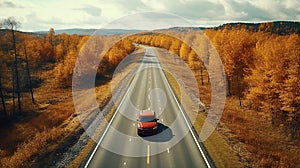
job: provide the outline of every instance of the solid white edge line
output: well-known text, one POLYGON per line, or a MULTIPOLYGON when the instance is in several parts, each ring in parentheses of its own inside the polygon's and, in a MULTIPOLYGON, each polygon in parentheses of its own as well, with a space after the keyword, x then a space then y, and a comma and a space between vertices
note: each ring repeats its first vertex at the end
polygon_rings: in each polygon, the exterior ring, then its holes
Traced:
MULTIPOLYGON (((114 114, 107 126, 104 132, 103 133, 103 134, 97 144, 88 160, 84 167, 85 168, 87 168, 89 165, 91 161, 99 147, 101 143, 104 138, 104 137, 108 131, 109 128, 111 124, 118 112, 121 106, 125 100, 126 96, 128 95, 129 91, 133 85, 133 80, 135 79, 135 75, 134 77, 131 84, 130 85, 122 99, 122 100, 119 105, 117 109, 116 109, 114 114)), ((146 55, 145 53, 144 57, 146 55)), ((140 64, 140 66, 139 69, 141 66, 140 64)))
POLYGON ((150 162, 150 145, 148 143, 147 150, 147 161, 146 161, 149 166, 150 162))
MULTIPOLYGON (((161 64, 159 64, 161 68, 161 71, 163 75, 169 89, 176 102, 176 103, 180 110, 189 129, 196 144, 199 150, 202 155, 202 158, 203 156, 205 162, 208 167, 208 168, 212 168, 211 167, 201 147, 198 141, 198 140, 194 134, 188 121, 179 103, 176 98, 170 85, 169 82, 166 77, 164 72, 163 72, 161 64)), ((152 49, 156 51, 156 50, 152 48, 152 49)), ((157 52, 156 53, 157 55, 157 52)))

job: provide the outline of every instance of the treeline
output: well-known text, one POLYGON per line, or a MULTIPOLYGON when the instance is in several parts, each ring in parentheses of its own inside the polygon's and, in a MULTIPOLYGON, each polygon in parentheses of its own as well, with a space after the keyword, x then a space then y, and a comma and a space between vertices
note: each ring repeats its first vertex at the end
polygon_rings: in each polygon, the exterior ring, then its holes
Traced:
POLYGON ((88 36, 84 36, 77 45, 76 50, 70 50, 66 55, 64 59, 56 66, 55 71, 57 83, 60 86, 66 87, 70 87, 72 84, 73 71, 79 55, 80 57, 80 72, 82 76, 86 76, 82 79, 86 80, 90 80, 90 78, 95 78, 95 76, 89 76, 95 72, 96 72, 96 78, 102 79, 103 78, 111 78, 114 70, 121 61, 135 49, 132 41, 128 38, 121 39, 120 35, 115 35, 113 36, 94 36, 92 37, 88 36), (95 62, 99 61, 99 65, 95 67, 95 62))
POLYGON ((252 32, 260 32, 276 34, 281 35, 299 34, 300 34, 300 24, 299 22, 285 21, 273 21, 275 22, 256 23, 229 23, 213 28, 215 30, 220 30, 227 29, 231 30, 235 29, 239 30, 240 29, 245 29, 252 32))
MULTIPOLYGON (((168 50, 174 54, 178 56, 187 63, 190 68, 196 73, 199 73, 201 80, 201 84, 204 85, 205 78, 203 77, 208 76, 205 65, 209 64, 210 53, 209 52, 210 45, 207 38, 202 34, 196 33, 190 30, 186 33, 181 33, 177 31, 168 31, 164 33, 141 33, 137 35, 134 35, 130 37, 135 43, 148 45, 163 48, 168 50), (202 54, 199 57, 196 53, 192 48, 194 46, 199 46, 197 52, 202 54), (183 41, 176 37, 182 37, 183 41)), ((210 81, 207 77, 207 83, 210 81)))

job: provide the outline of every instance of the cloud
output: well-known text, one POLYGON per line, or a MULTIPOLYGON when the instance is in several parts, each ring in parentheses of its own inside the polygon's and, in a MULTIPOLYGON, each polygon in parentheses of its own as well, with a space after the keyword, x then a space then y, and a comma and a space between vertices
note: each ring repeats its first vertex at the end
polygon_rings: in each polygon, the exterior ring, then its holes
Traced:
POLYGON ((283 4, 286 9, 290 9, 300 11, 300 7, 299 3, 300 1, 298 0, 286 0, 281 2, 283 3, 283 4))
POLYGON ((0 2, 0 7, 14 8, 21 8, 21 6, 19 6, 14 3, 10 1, 3 1, 5 2, 0 2))
POLYGON ((97 16, 101 16, 101 10, 102 12, 101 8, 96 7, 92 6, 85 6, 87 7, 79 8, 74 8, 74 10, 78 10, 83 11, 92 16, 99 17, 97 16))
POLYGON ((269 15, 272 20, 299 20, 300 18, 300 0, 289 0, 285 1, 277 0, 262 0, 264 1, 258 0, 253 0, 248 2, 257 8, 260 9, 264 11, 269 15))
MULTIPOLYGON (((164 11, 176 14, 182 17, 193 20, 196 19, 200 20, 203 19, 209 19, 213 18, 216 19, 224 15, 225 12, 223 7, 221 4, 217 4, 213 2, 207 1, 209 0, 188 1, 176 0, 172 1, 164 0, 156 0, 156 1, 161 3, 161 7, 159 7, 165 9, 163 10, 159 10, 164 12, 164 11)), ((150 8, 154 10, 158 10, 155 5, 150 6, 150 8)))
POLYGON ((173 27, 177 26, 188 27, 186 26, 191 26, 191 23, 178 17, 179 16, 169 14, 167 13, 147 12, 142 12, 144 13, 139 13, 123 17, 112 22, 106 25, 102 28, 121 29, 135 29, 146 30, 161 29, 173 27))
MULTIPOLYGON (((300 0, 217 0, 129 0, 91 0, 74 2, 73 0, 63 0, 59 1, 45 0, 30 0, 26 1, 20 0, 5 0, 0 2, 0 17, 5 18, 13 16, 20 21, 22 30, 39 30, 42 28, 47 30, 51 27, 56 28, 54 29, 75 27, 80 28, 98 28, 126 15, 130 15, 135 13, 152 11, 175 14, 199 26, 213 26, 228 22, 234 22, 239 21, 252 22, 278 20, 300 20, 300 0)), ((167 18, 163 16, 156 16, 152 23, 157 22, 165 21, 172 18, 167 18)))
POLYGON ((235 21, 259 21, 272 20, 273 18, 273 16, 267 11, 260 8, 246 1, 242 1, 234 0, 232 1, 228 1, 225 3, 223 3, 224 7, 225 9, 226 7, 226 15, 222 18, 225 19, 235 21))

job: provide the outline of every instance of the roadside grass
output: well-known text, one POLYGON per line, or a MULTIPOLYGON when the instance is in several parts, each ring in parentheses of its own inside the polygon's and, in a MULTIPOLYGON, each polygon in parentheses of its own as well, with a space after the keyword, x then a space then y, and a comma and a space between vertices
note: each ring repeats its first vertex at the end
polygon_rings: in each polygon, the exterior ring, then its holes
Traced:
MULTIPOLYGON (((223 137, 219 132, 215 130, 207 140, 203 142, 209 154, 213 160, 216 167, 243 167, 243 165, 239 160, 239 158, 232 149, 230 145, 225 141, 223 137)), ((198 134, 200 133, 203 124, 206 118, 204 114, 203 113, 199 111, 199 112, 196 119, 194 123, 194 126, 198 134)), ((178 97, 178 95, 180 89, 179 85, 175 79, 170 74, 166 73, 166 75, 169 81, 172 88, 178 97)))
MULTIPOLYGON (((48 150, 47 147, 53 144, 55 144, 61 139, 65 137, 69 132, 69 131, 59 126, 68 118, 73 114, 72 104, 64 101, 61 105, 59 102, 56 106, 52 106, 45 110, 40 110, 36 108, 31 109, 29 108, 23 108, 29 110, 23 112, 22 116, 19 117, 10 123, 8 127, 4 126, 0 129, 7 130, 2 132, 4 138, 1 139, 1 145, 6 144, 10 147, 4 149, 10 154, 3 156, 2 155, 0 167, 29 167, 33 166, 36 162, 36 156, 42 154, 48 150)), ((42 93, 46 95, 45 91, 42 93)), ((63 94, 64 92, 60 93, 63 94)))
MULTIPOLYGON (((95 139, 90 139, 84 147, 83 149, 76 158, 69 163, 70 164, 65 166, 71 168, 76 168, 82 166, 83 166, 84 161, 88 158, 90 154, 93 150, 97 144, 98 143, 93 140, 95 139)), ((97 131, 97 132, 94 133, 94 136, 97 137, 101 136, 101 135, 106 127, 107 126, 105 122, 102 122, 97 131)), ((108 123, 109 122, 113 115, 117 107, 114 105, 111 110, 107 114, 105 117, 108 123)))
MULTIPOLYGON (((82 164, 86 161, 95 147, 97 143, 92 139, 90 139, 78 156, 66 167, 73 168, 75 168, 83 166, 82 164)), ((135 67, 137 62, 140 62, 140 59, 142 59, 145 51, 143 48, 139 48, 133 53, 135 56, 131 61, 133 62, 121 72, 123 73, 121 74, 116 75, 114 80, 118 81, 122 81, 129 73, 132 69, 134 67, 135 67)), ((112 107, 108 113, 105 116, 106 121, 109 122, 113 116, 116 111, 118 103, 119 104, 121 100, 122 99, 119 99, 112 107)), ((95 133, 94 136, 99 138, 102 134, 107 125, 107 123, 106 122, 102 122, 99 128, 95 133)), ((98 91, 96 87, 96 90, 98 103, 101 98, 102 94, 101 90, 98 91)), ((111 95, 111 82, 109 82, 108 85, 108 90, 111 95)), ((121 95, 124 95, 127 89, 123 89, 121 95)), ((128 88, 130 83, 128 83, 127 86, 128 88)), ((120 96, 120 98, 123 97, 124 96, 120 96)), ((111 96, 108 98, 111 99, 111 96)))
MULTIPOLYGON (((240 107, 238 99, 234 97, 227 97, 224 111, 218 127, 206 141, 204 141, 204 144, 215 163, 217 167, 294 167, 300 164, 299 156, 300 156, 300 140, 292 140, 287 136, 284 135, 284 131, 271 125, 271 121, 266 117, 259 113, 253 110, 250 110, 244 107, 240 107)), ((202 125, 206 118, 203 113, 199 112, 196 120, 194 126, 198 133, 201 131, 202 125)), ((210 96, 204 93, 210 93, 210 88, 205 86, 200 86, 200 91, 204 92, 200 95, 202 102, 210 102, 210 96)), ((177 95, 179 88, 175 79, 171 75, 167 75, 170 82, 177 95)))
MULTIPOLYGON (((212 159, 216 167, 241 167, 245 166, 240 162, 240 159, 237 154, 224 138, 225 137, 215 130, 207 140, 203 142, 203 143, 212 159)), ((198 80, 200 99, 207 107, 209 107, 210 101, 210 87, 208 84, 200 85, 200 81, 198 80)), ((183 90, 180 85, 174 77, 169 71, 163 70, 171 86, 177 97, 177 98, 181 97, 182 91, 183 90)), ((164 65, 168 63, 168 66, 172 66, 172 59, 166 57, 166 54, 171 54, 167 51, 162 49, 158 49, 158 55, 164 69, 168 69, 168 67, 164 65)), ((194 127, 199 135, 204 122, 206 118, 205 114, 199 110, 194 123, 194 127)), ((173 73, 180 73, 181 69, 177 67, 171 69, 178 71, 173 73)), ((197 73, 196 77, 199 77, 197 73)), ((189 81, 188 79, 183 81, 189 81)), ((178 99, 181 101, 183 100, 178 99)), ((201 78, 196 78, 199 79, 201 78)))

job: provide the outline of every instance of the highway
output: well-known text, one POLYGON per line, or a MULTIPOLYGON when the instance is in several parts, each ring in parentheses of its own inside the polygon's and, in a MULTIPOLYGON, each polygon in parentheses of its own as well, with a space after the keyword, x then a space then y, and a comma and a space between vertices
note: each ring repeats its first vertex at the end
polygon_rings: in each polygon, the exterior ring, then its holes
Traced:
POLYGON ((196 137, 192 131, 184 111, 176 99, 172 90, 163 72, 154 48, 149 47, 145 47, 146 51, 143 59, 137 72, 132 80, 130 85, 111 120, 108 125, 94 150, 85 165, 85 167, 101 167, 118 168, 122 167, 139 168, 147 168, 151 167, 156 168, 173 168, 214 167, 209 161, 196 137), (136 122, 138 110, 149 109, 153 110, 157 113, 159 120, 159 131, 157 135, 143 136, 137 136, 136 122))

